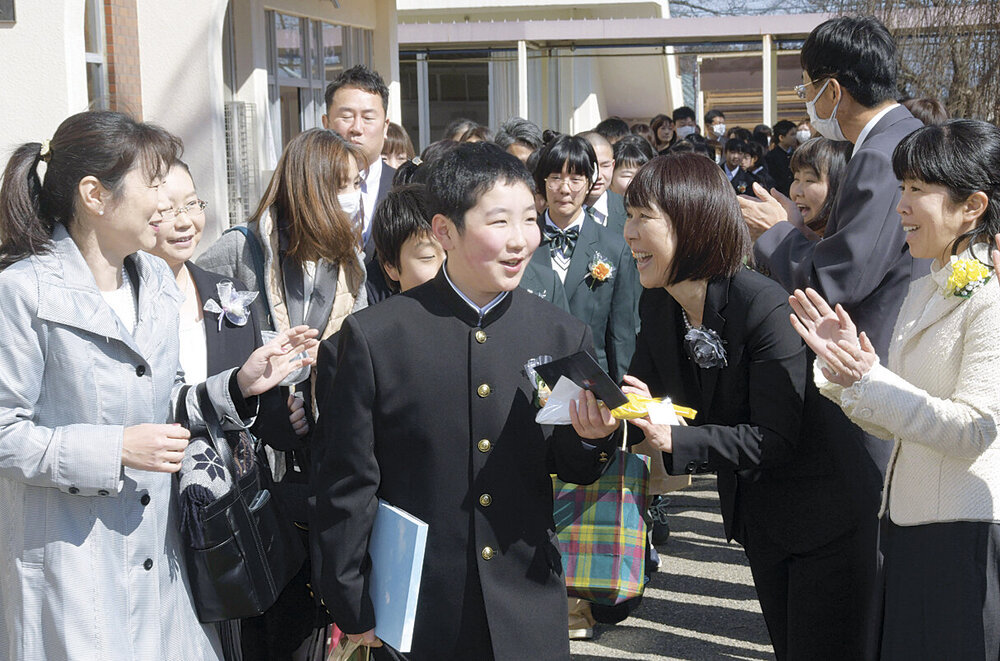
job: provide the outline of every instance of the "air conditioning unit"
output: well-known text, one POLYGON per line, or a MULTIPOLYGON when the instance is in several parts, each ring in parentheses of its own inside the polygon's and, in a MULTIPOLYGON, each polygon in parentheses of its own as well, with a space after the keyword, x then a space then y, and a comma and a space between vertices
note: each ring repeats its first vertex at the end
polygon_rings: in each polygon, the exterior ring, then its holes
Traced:
POLYGON ((259 199, 259 173, 255 128, 256 124, 256 108, 254 103, 236 101, 225 103, 225 115, 228 209, 230 226, 246 222, 255 209, 259 199))

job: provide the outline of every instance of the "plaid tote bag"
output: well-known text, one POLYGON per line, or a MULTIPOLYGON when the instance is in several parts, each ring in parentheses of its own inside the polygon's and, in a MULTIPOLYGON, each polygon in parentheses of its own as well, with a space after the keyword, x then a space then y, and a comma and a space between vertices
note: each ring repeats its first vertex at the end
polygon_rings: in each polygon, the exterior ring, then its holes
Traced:
POLYGON ((597 604, 614 605, 642 594, 645 582, 645 555, 647 528, 643 515, 647 507, 647 485, 649 478, 649 457, 617 449, 603 476, 591 485, 577 485, 564 482, 553 476, 554 496, 554 519, 564 566, 564 571, 568 594, 597 604))

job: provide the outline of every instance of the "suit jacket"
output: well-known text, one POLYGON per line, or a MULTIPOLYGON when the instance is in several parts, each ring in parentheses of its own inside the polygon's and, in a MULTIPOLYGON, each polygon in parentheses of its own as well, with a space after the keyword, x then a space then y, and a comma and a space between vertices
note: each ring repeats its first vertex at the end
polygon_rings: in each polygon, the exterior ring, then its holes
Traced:
MULTIPOLYGON (((1000 407, 1000 354, 995 335, 1000 323, 1000 290, 994 277, 966 298, 945 294, 953 267, 948 265, 913 283, 901 309, 890 348, 888 366, 875 365, 862 382, 847 390, 816 375, 823 394, 838 402, 854 422, 877 436, 894 442, 882 508, 898 526, 960 520, 995 522, 1000 520, 1000 448, 996 441, 1000 407)), ((988 259, 986 249, 976 251, 979 260, 988 259)), ((968 249, 959 258, 974 258, 968 249)))
POLYGON ((790 310, 785 292, 776 283, 746 268, 734 275, 708 284, 702 325, 717 332, 724 343, 728 365, 709 369, 697 367, 684 350, 683 338, 686 332, 679 304, 663 289, 645 290, 640 306, 642 326, 630 372, 648 384, 654 396, 669 395, 674 402, 697 409, 697 416, 690 426, 672 428, 673 452, 663 454, 665 467, 672 474, 716 472, 726 536, 746 545, 756 529, 793 554, 819 547, 856 526, 860 516, 871 516, 879 499, 877 474, 865 484, 851 470, 863 448, 829 437, 820 404, 823 400, 811 382, 806 348, 788 321, 790 310))
POLYGON ((790 162, 792 154, 780 147, 776 147, 765 154, 764 161, 768 171, 774 182, 774 187, 787 197, 789 194, 790 186, 794 177, 790 167, 790 162))
MULTIPOLYGON (((638 327, 638 299, 641 289, 634 261, 624 239, 587 216, 582 224, 578 240, 563 284, 568 301, 571 314, 589 325, 593 334, 596 358, 615 380, 620 381, 627 369, 635 348, 635 333, 638 327), (589 274, 590 265, 598 253, 613 266, 613 276, 604 281, 595 281, 589 274)), ((551 250, 544 242, 533 254, 531 261, 538 268, 551 270, 551 250)), ((542 217, 538 222, 542 227, 546 221, 542 217)))
MULTIPOLYGON (((759 178, 739 167, 730 182, 734 189, 738 195, 753 195, 752 185, 756 182, 762 182, 759 178)), ((724 161, 720 166, 724 173, 726 172, 724 161)))
MULTIPOLYGON (((907 248, 899 214, 896 210, 900 195, 891 162, 894 149, 905 136, 924 125, 904 107, 898 106, 886 114, 872 129, 856 154, 849 161, 823 239, 811 242, 788 222, 778 223, 762 235, 755 244, 755 257, 787 291, 812 286, 831 304, 842 304, 859 329, 866 332, 884 362, 886 358, 891 332, 910 282, 928 272, 929 260, 913 260, 907 248)), ((882 441, 866 437, 865 442, 880 471, 884 472, 891 449, 882 441)), ((844 434, 855 434, 845 417, 839 426, 844 434)))
MULTIPOLYGON (((570 426, 542 427, 535 423, 534 388, 522 366, 538 355, 562 356, 591 348, 589 328, 566 313, 518 288, 511 292, 481 319, 440 274, 433 280, 350 317, 341 330, 336 373, 323 400, 315 437, 313 481, 316 500, 312 523, 317 583, 335 622, 348 633, 367 631, 376 623, 368 593, 369 567, 366 550, 378 497, 427 522, 429 531, 410 660, 481 659, 569 659, 565 587, 553 522, 551 472, 571 482, 590 483, 603 472, 615 438, 583 443, 570 426)), ((330 370, 327 341, 320 346, 319 370, 330 370)))
MULTIPOLYGON (((260 322, 252 308, 250 318, 244 326, 238 326, 224 317, 220 331, 218 324, 218 318, 206 313, 205 324, 207 363, 207 374, 211 375, 235 368, 240 368, 250 355, 262 342, 260 322)), ((251 430, 255 435, 274 447, 281 449, 290 449, 299 445, 301 440, 295 433, 289 420, 289 413, 287 405, 289 389, 276 387, 258 397, 259 405, 257 418, 251 430)), ((247 286, 238 280, 204 270, 192 262, 187 262, 186 266, 202 304, 213 298, 219 304, 217 285, 225 281, 233 282, 235 289, 246 290, 247 286)))
MULTIPOLYGON (((368 304, 372 305, 390 296, 394 293, 389 285, 385 274, 377 258, 373 236, 374 232, 370 232, 368 239, 362 248, 365 255, 366 279, 366 290, 368 297, 368 304)), ((376 208, 391 190, 396 170, 383 161, 380 161, 382 169, 376 201, 376 208)))
POLYGON ((623 238, 624 234, 624 228, 627 218, 627 214, 624 205, 624 200, 623 196, 613 191, 608 190, 608 214, 606 227, 618 236, 623 238))
POLYGON ((571 313, 563 284, 554 270, 529 260, 519 286, 529 292, 555 305, 566 312, 571 313))

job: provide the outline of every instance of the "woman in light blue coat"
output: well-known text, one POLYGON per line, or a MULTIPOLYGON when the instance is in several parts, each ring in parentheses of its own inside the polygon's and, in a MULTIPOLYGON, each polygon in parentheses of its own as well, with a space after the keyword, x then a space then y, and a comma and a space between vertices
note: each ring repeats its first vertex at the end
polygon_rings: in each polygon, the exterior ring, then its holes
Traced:
MULTIPOLYGON (((165 262, 139 251, 152 248, 161 225, 159 185, 168 165, 179 155, 180 141, 164 131, 113 112, 87 112, 63 121, 51 142, 22 144, 6 164, 0 196, 0 397, 0 658, 55 661, 66 659, 138 660, 222 658, 215 630, 198 622, 187 580, 178 531, 173 480, 187 444, 188 431, 169 422, 179 387, 177 307, 181 295, 165 262), (44 183, 38 178, 38 161, 47 161, 44 183)), ((258 349, 242 367, 207 379, 208 391, 224 427, 236 429, 253 422, 257 396, 302 364, 290 357, 314 343, 303 326, 258 349)), ((194 424, 202 420, 194 394, 185 404, 194 424)))

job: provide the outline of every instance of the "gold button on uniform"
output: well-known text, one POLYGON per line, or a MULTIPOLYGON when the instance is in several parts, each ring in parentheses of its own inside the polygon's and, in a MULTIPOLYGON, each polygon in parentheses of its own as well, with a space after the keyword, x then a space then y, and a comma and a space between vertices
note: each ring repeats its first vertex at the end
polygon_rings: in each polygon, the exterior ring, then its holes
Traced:
POLYGON ((487 341, 487 335, 484 331, 480 329, 475 332, 475 338, 478 343, 483 344, 487 341))
POLYGON ((605 452, 601 452, 598 459, 600 463, 605 463, 607 462, 609 458, 607 453, 605 452))
POLYGON ((492 498, 490 494, 484 492, 479 498, 479 502, 482 507, 489 507, 492 502, 492 498))
POLYGON ((487 561, 492 559, 495 554, 494 550, 491 546, 487 546, 482 549, 481 554, 482 558, 487 561))
POLYGON ((482 398, 488 397, 491 392, 491 388, 488 384, 484 383, 478 387, 477 391, 478 395, 482 398))
POLYGON ((477 446, 480 452, 485 453, 490 452, 492 444, 490 440, 484 438, 478 442, 477 446))

